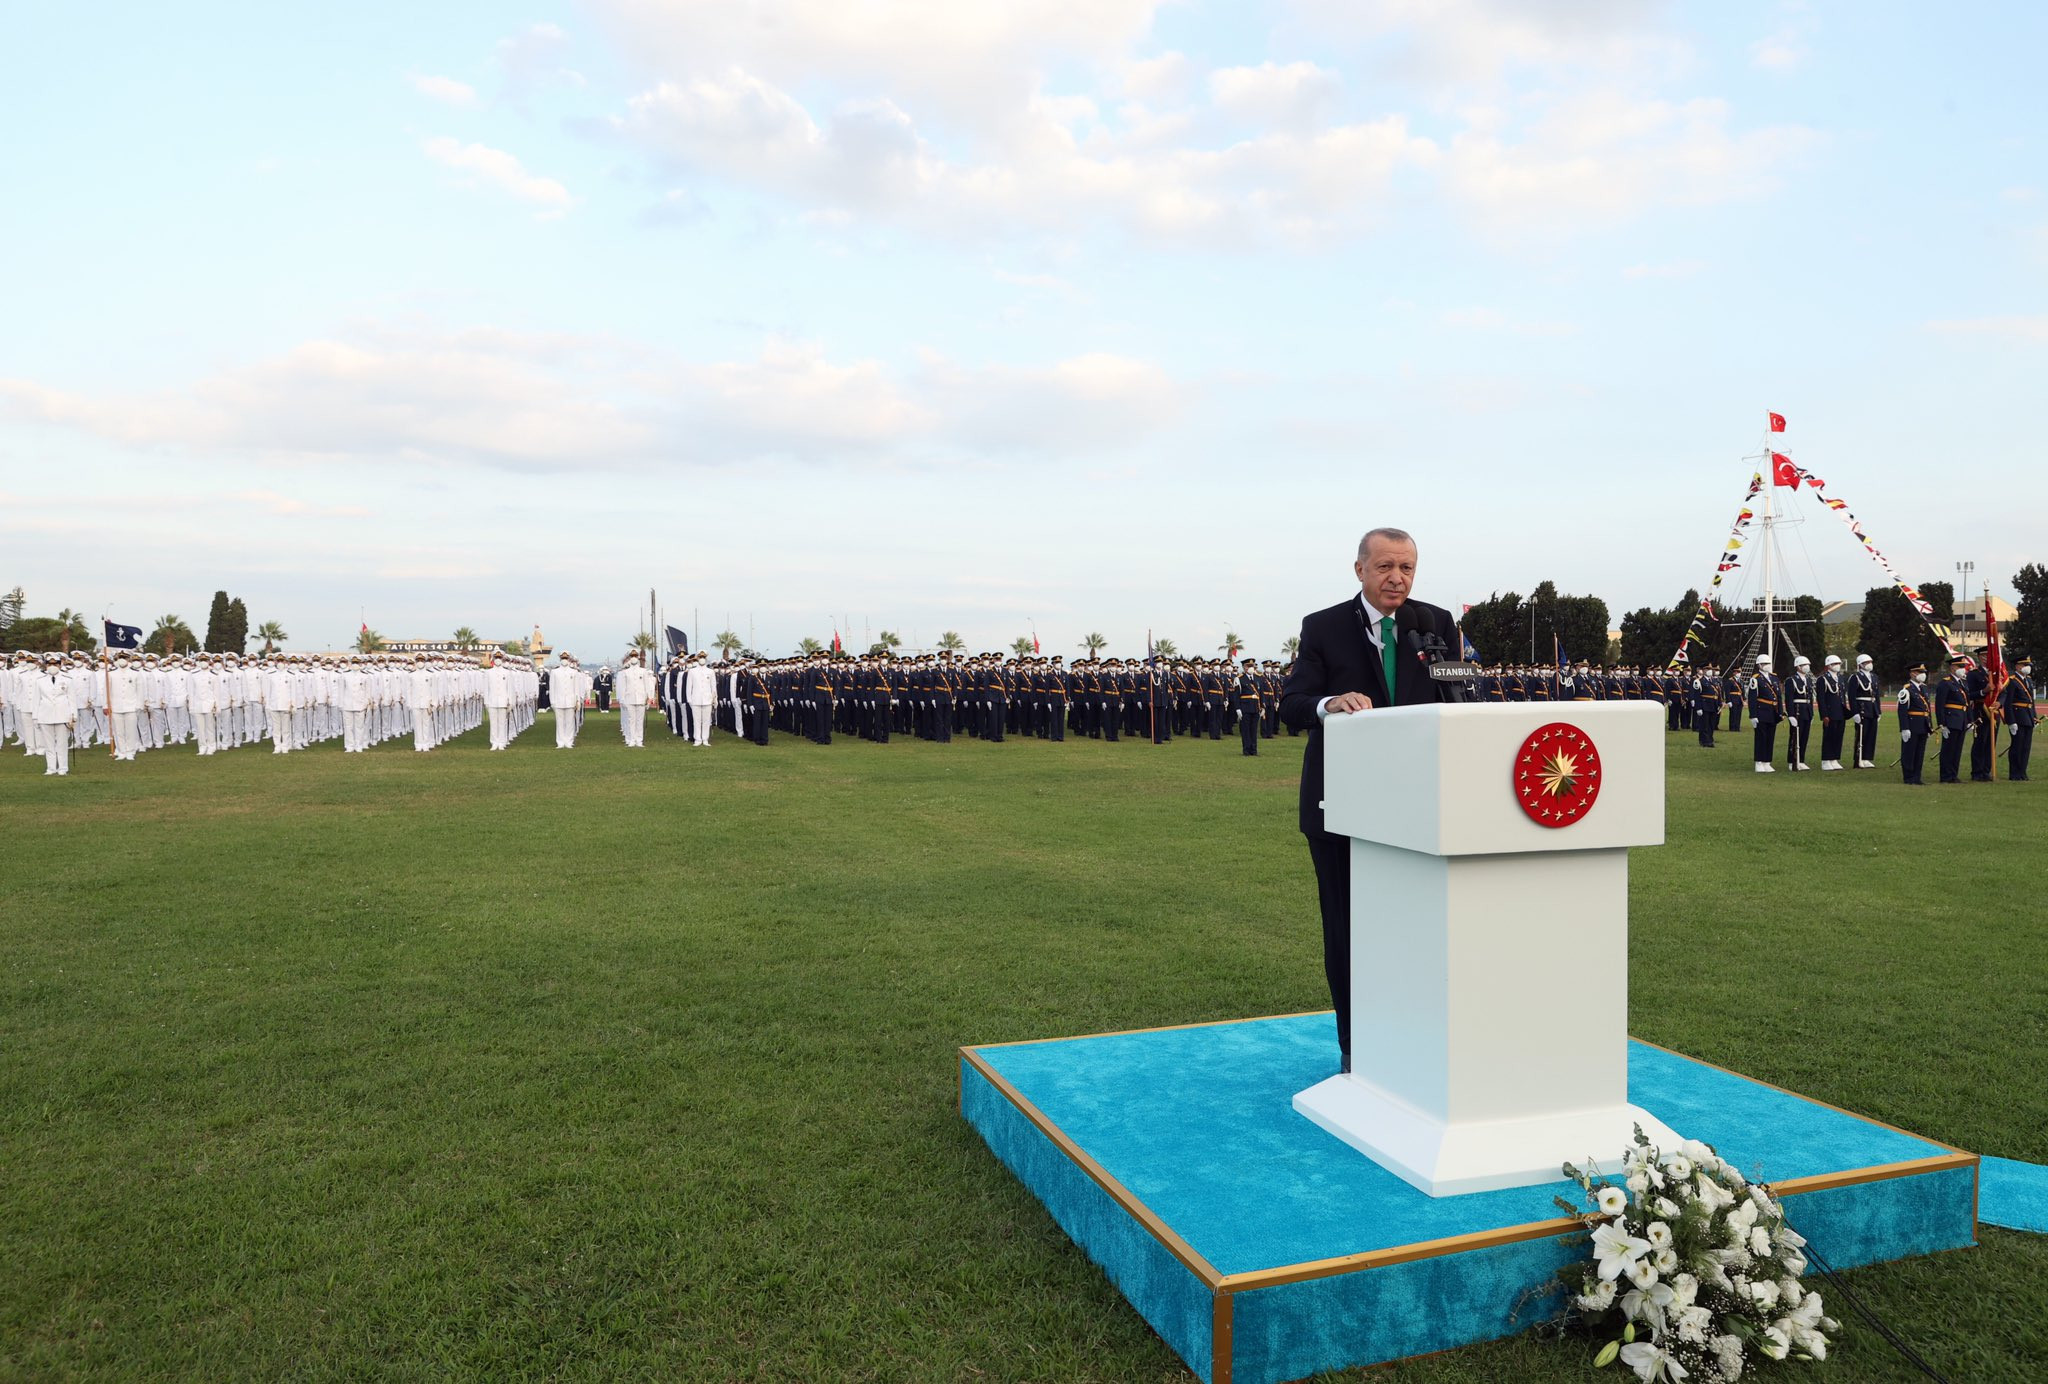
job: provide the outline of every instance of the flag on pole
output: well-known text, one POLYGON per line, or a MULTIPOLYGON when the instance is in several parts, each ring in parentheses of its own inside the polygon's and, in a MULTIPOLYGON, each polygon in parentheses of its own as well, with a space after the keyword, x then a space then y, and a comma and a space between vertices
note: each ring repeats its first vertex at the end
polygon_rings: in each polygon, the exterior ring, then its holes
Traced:
POLYGON ((843 653, 843 643, 840 634, 835 625, 832 636, 831 647, 831 651, 835 654, 843 653))
POLYGON ((1778 487, 1797 488, 1800 480, 1800 472, 1791 459, 1776 451, 1770 453, 1773 470, 1773 484, 1778 487))
POLYGON ((689 654, 689 643, 687 633, 672 625, 665 625, 665 631, 668 642, 671 658, 679 653, 685 656, 689 654))
POLYGON ((1553 630, 1553 665, 1562 670, 1566 665, 1558 634, 1553 630))
POLYGON ((1786 419, 1781 415, 1771 411, 1768 415, 1769 423, 1769 430, 1773 433, 1783 433, 1786 429, 1786 419))
POLYGON ((1040 643, 1034 629, 1032 637, 1033 654, 1037 655, 1041 653, 1040 643))
POLYGON ((1991 598, 1987 592, 1983 600, 1987 635, 1985 666, 1991 680, 1990 699, 1995 701, 2007 676, 1991 598))
POLYGON ((140 649, 144 633, 141 627, 120 624, 109 621, 103 621, 104 631, 104 644, 111 649, 140 649))

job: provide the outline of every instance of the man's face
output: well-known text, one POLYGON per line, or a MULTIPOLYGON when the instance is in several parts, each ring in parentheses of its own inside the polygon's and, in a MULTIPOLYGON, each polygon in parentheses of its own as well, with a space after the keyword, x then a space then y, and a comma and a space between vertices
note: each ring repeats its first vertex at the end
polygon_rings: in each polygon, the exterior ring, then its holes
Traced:
POLYGON ((1374 538, 1364 556, 1354 562, 1354 571, 1361 584, 1365 600, 1383 616, 1394 614, 1410 595, 1416 568, 1417 550, 1413 543, 1374 538))

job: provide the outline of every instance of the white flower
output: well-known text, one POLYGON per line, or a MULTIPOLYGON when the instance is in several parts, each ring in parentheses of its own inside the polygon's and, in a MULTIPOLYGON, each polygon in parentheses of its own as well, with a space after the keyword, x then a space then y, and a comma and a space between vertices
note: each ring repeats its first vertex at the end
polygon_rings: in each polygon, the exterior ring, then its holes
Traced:
POLYGON ((1696 1179, 1695 1186, 1697 1200, 1711 1212, 1718 1212, 1733 1206, 1735 1202, 1734 1196, 1706 1174, 1702 1173, 1696 1179))
POLYGON ((1765 1329, 1762 1339, 1758 1343, 1758 1349, 1768 1357, 1777 1360, 1785 1360, 1790 1348, 1789 1334, 1779 1326, 1774 1325, 1765 1329))
POLYGON ((1724 1380, 1734 1381, 1740 1378, 1744 1364, 1744 1350, 1741 1338, 1730 1334, 1715 1337, 1710 1344, 1724 1380))
POLYGON ((1807 1242, 1805 1238, 1792 1229, 1788 1224, 1781 1221, 1774 1229, 1774 1239, 1779 1246, 1796 1250, 1805 1246, 1807 1242))
POLYGON ((1789 1307, 1796 1307, 1804 1295, 1804 1290, 1796 1278, 1788 1275, 1778 1280, 1778 1286, 1782 1301, 1789 1307))
POLYGON ((1655 1384, 1659 1381, 1681 1381, 1687 1378, 1689 1373, 1676 1359, 1654 1343, 1637 1341, 1623 1346, 1620 1355, 1622 1362, 1634 1370, 1639 1380, 1646 1384, 1655 1384))
POLYGON ((1600 1189, 1596 1197, 1596 1204, 1600 1213, 1606 1215, 1619 1215, 1627 1208, 1627 1195, 1620 1187, 1608 1186, 1600 1189))
POLYGON ((1777 1210, 1775 1203, 1762 1186, 1753 1186, 1748 1189, 1750 1202, 1755 1205, 1758 1212, 1765 1215, 1774 1215, 1777 1210))
POLYGON ((1824 1358, 1828 1341, 1821 1329, 1823 1320, 1820 1294, 1808 1294, 1802 1302, 1771 1329, 1783 1331, 1789 1343, 1818 1359, 1824 1358))
POLYGON ((1690 1344, 1702 1345, 1706 1343, 1706 1331, 1712 1325, 1713 1315, 1709 1309, 1697 1305, 1673 1308, 1670 1315, 1672 1329, 1679 1339, 1690 1344))
POLYGON ((1761 1257, 1770 1255, 1772 1248, 1772 1240, 1769 1232, 1765 1227, 1758 1226, 1751 1229, 1748 1247, 1753 1255, 1761 1257))
POLYGON ((1711 1147, 1696 1139, 1684 1139, 1679 1146, 1679 1153, 1690 1159, 1696 1164, 1705 1165, 1715 1160, 1715 1155, 1711 1147))
POLYGON ((1633 1172, 1624 1180, 1630 1194, 1640 1197, 1648 1191, 1649 1181, 1647 1174, 1640 1172, 1633 1172))
POLYGON ((1730 1243, 1734 1245, 1746 1245, 1749 1237, 1749 1231, 1756 1221, 1757 1209, 1753 1202, 1745 1200, 1727 1214, 1727 1224, 1730 1243))
POLYGON ((1611 1282, 1634 1266, 1641 1255, 1651 1249, 1647 1241, 1630 1235, 1617 1223, 1608 1223, 1595 1228, 1591 1235, 1598 1273, 1602 1280, 1611 1282))
POLYGON ((1661 1332, 1665 1310, 1673 1304, 1675 1294, 1668 1284, 1653 1282, 1647 1286, 1633 1290, 1621 1296, 1620 1305, 1625 1318, 1631 1321, 1645 1319, 1661 1332))
POLYGON ((1625 1271, 1631 1282, 1637 1288, 1646 1290, 1658 1282, 1659 1272, 1653 1264, 1646 1260, 1638 1258, 1628 1263, 1625 1271))
POLYGON ((1604 1312, 1613 1306, 1616 1300, 1617 1286, 1613 1281, 1597 1280, 1591 1287, 1575 1296, 1573 1303, 1582 1310, 1595 1313, 1604 1312))
POLYGON ((1767 1281, 1757 1281, 1749 1285, 1750 1294, 1758 1306, 1767 1312, 1778 1305, 1779 1291, 1775 1283, 1767 1281))
POLYGON ((1647 1226, 1644 1235, 1652 1247, 1660 1249, 1670 1245, 1672 1240, 1672 1233, 1669 1225, 1663 1221, 1652 1221, 1647 1226))
POLYGON ((1668 1247, 1655 1250, 1650 1260, 1660 1274, 1668 1274, 1677 1268, 1679 1261, 1675 1250, 1668 1247))
POLYGON ((1744 1189, 1747 1185, 1745 1177, 1735 1165, 1723 1160, 1719 1171, 1728 1185, 1738 1190, 1744 1189))
POLYGON ((1678 1273, 1670 1281, 1674 1297, 1674 1305, 1678 1307, 1691 1307, 1695 1302, 1699 1286, 1697 1278, 1688 1273, 1678 1273))
POLYGON ((1665 1159, 1663 1166, 1670 1176, 1681 1181, 1690 1178, 1694 1171, 1694 1166, 1690 1159, 1681 1154, 1674 1154, 1665 1159))

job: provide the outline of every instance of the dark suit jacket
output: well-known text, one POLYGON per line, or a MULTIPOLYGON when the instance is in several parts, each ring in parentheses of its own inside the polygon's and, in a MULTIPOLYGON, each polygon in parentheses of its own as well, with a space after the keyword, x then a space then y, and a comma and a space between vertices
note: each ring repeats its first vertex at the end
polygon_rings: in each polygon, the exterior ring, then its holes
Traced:
MULTIPOLYGON (((1328 837, 1323 821, 1324 767, 1322 729, 1316 706, 1322 698, 1358 691, 1371 698, 1375 709, 1389 705, 1380 655, 1368 638, 1361 621, 1371 618, 1358 594, 1350 600, 1304 617, 1299 648, 1281 693, 1280 718, 1290 726, 1308 731, 1300 789, 1299 830, 1312 837, 1328 837)), ((1440 702, 1446 698, 1420 661, 1397 643, 1395 706, 1440 702)), ((1402 624, 1414 621, 1419 629, 1436 631, 1454 658, 1459 647, 1454 619, 1446 609, 1409 599, 1402 624)))

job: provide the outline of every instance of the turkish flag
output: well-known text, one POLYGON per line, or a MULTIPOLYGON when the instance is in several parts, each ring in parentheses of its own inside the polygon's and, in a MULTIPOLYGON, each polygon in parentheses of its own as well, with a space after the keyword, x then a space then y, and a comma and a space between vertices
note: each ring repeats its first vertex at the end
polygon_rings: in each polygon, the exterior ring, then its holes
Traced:
POLYGON ((1771 459, 1773 466, 1773 484, 1780 487, 1797 488, 1800 478, 1798 469, 1789 458, 1780 453, 1772 452, 1771 459))
POLYGON ((1770 431, 1774 433, 1783 433, 1786 428, 1786 421, 1783 415, 1772 412, 1768 414, 1770 431))

